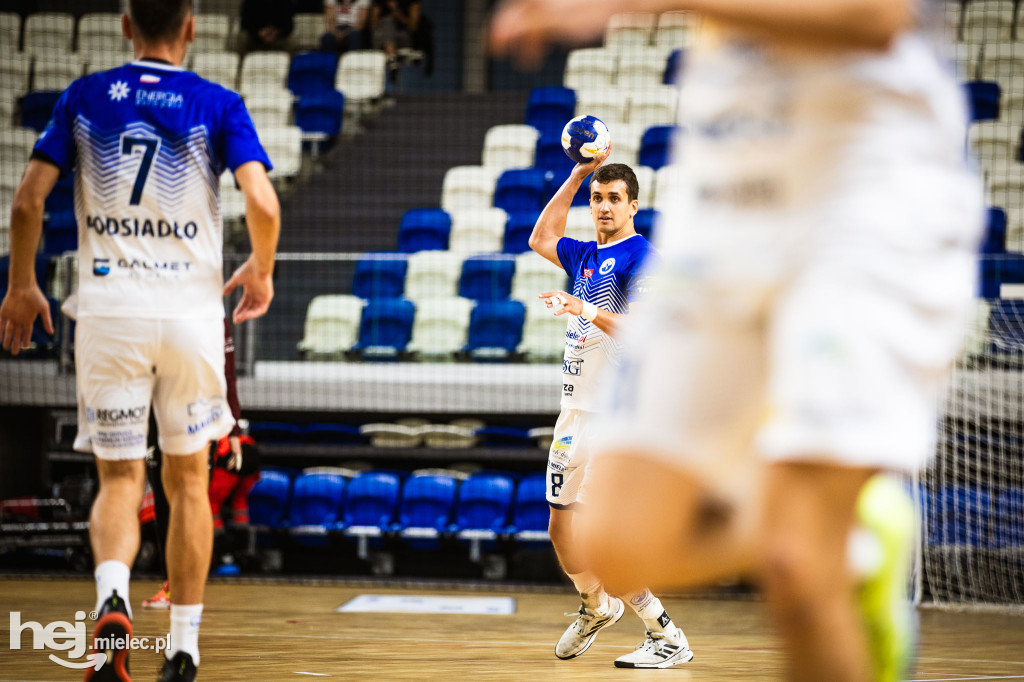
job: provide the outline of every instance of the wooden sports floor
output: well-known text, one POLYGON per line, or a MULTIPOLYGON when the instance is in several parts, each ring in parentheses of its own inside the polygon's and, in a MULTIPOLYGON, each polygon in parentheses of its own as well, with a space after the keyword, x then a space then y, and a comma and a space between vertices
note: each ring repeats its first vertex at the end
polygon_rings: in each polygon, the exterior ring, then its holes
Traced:
MULTIPOLYGON (((299 680, 323 677, 384 680, 619 680, 642 679, 707 680, 782 680, 782 657, 758 602, 749 600, 674 598, 663 599, 671 615, 686 631, 696 656, 692 662, 668 670, 616 670, 611 662, 642 640, 643 625, 628 609, 621 622, 601 634, 586 655, 572 661, 558 661, 553 654, 553 645, 572 618, 562 615, 579 607, 575 595, 566 590, 459 589, 430 584, 389 587, 387 583, 257 584, 219 582, 209 585, 202 628, 200 680, 299 680), (335 608, 362 594, 505 596, 516 599, 514 615, 413 615, 335 612, 335 608)), ((915 680, 928 681, 1024 679, 1024 616, 926 611, 921 614, 922 644, 915 680)), ((0 579, 0 680, 80 680, 82 674, 50 663, 47 651, 30 649, 30 632, 23 634, 21 650, 11 651, 9 611, 20 611, 21 622, 73 621, 75 610, 90 610, 95 596, 91 580, 0 579)), ((157 588, 155 581, 135 581, 131 586, 136 636, 158 637, 168 630, 168 612, 141 610, 140 602, 157 588)), ((134 652, 130 664, 134 679, 154 680, 160 660, 154 652, 134 652)))

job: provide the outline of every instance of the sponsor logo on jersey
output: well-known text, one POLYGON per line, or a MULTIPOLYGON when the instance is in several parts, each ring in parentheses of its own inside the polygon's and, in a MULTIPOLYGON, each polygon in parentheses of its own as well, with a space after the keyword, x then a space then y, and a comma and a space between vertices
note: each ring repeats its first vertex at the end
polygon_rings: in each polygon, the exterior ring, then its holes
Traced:
POLYGON ((109 274, 110 270, 110 262, 108 258, 94 258, 93 267, 93 274, 96 276, 105 276, 109 274))
POLYGON ((118 426, 143 423, 147 415, 148 404, 134 407, 116 408, 86 408, 87 419, 91 423, 95 423, 101 426, 118 426))
POLYGON ((188 425, 187 430, 190 435, 198 434, 204 429, 220 420, 224 413, 222 402, 219 398, 212 400, 203 400, 192 402, 187 405, 187 411, 189 416, 197 421, 192 424, 188 425))
POLYGON ((583 277, 586 279, 591 279, 594 271, 591 267, 591 269, 584 269, 583 272, 583 277))
POLYGON ((570 451, 573 438, 572 436, 565 436, 552 443, 549 455, 548 468, 553 471, 560 472, 564 471, 571 459, 570 451))
POLYGON ((118 268, 126 269, 148 271, 169 271, 182 272, 189 271, 193 264, 188 261, 151 261, 143 259, 130 259, 120 258, 117 263, 118 268))
POLYGON ((148 219, 130 218, 117 219, 112 217, 94 216, 87 216, 86 226, 101 235, 135 237, 147 237, 162 238, 173 237, 179 239, 194 239, 198 233, 198 225, 193 220, 182 224, 161 220, 153 221, 148 219))
POLYGON ((163 109, 182 109, 184 101, 183 94, 178 92, 157 90, 147 90, 140 88, 136 90, 135 99, 136 106, 142 106, 163 109))
POLYGON ((119 80, 113 83, 112 83, 108 91, 108 95, 112 101, 120 102, 127 98, 131 90, 126 82, 119 80))
POLYGON ((599 269, 599 274, 603 275, 607 274, 612 271, 615 266, 616 262, 614 258, 609 258, 603 261, 599 269))
POLYGON ((570 358, 566 359, 563 359, 563 374, 571 376, 581 376, 582 370, 583 359, 579 358, 570 358))

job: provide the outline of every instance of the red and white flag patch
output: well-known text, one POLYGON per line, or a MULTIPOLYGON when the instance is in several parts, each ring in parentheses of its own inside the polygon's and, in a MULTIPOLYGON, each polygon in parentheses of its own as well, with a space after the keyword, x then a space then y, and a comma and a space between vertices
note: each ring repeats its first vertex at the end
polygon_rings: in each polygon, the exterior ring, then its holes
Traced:
POLYGON ((588 279, 593 277, 592 276, 594 271, 593 269, 584 269, 583 272, 583 277, 588 279))
POLYGON ((150 84, 155 84, 161 81, 160 77, 155 75, 149 74, 144 74, 140 76, 140 82, 150 84))

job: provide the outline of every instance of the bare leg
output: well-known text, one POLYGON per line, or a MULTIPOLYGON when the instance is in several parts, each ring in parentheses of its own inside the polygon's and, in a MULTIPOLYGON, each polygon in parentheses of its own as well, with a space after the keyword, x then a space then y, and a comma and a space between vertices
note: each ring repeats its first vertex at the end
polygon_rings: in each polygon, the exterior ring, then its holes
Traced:
POLYGON ((573 537, 575 512, 571 510, 565 510, 551 508, 548 529, 551 540, 560 563, 564 571, 568 574, 580 573, 587 569, 585 565, 573 537))
POLYGON ((164 454, 162 477, 170 508, 170 516, 166 547, 168 578, 173 604, 199 604, 203 602, 204 590, 212 552, 212 519, 208 494, 208 450, 204 447, 201 451, 188 455, 176 455, 164 454))
POLYGON ((870 660, 854 600, 854 583, 848 568, 847 545, 858 493, 874 471, 804 463, 776 463, 768 469, 761 552, 763 587, 770 608, 786 646, 791 680, 812 681, 827 679, 837 682, 861 682, 869 679, 870 660))
POLYGON ((145 469, 144 459, 122 460, 105 460, 96 458, 100 484, 99 492, 93 504, 90 517, 90 538, 96 566, 108 560, 117 560, 131 568, 139 548, 140 536, 138 513, 144 491, 145 469))
POLYGON ((612 594, 625 594, 649 587, 692 587, 748 571, 753 564, 755 505, 742 508, 716 497, 711 489, 697 479, 659 461, 627 453, 608 453, 594 459, 588 471, 588 494, 604 502, 579 514, 577 534, 586 562, 612 594), (657 509, 657 524, 651 522, 652 509, 657 509))

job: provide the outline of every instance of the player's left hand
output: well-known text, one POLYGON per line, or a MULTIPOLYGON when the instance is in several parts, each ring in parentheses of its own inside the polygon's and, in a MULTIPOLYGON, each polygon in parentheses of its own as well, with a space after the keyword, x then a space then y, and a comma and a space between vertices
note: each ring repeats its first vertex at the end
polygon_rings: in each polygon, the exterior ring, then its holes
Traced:
POLYGON ((222 295, 226 297, 239 286, 243 287, 243 295, 233 313, 232 320, 236 324, 259 317, 266 313, 274 295, 272 272, 261 272, 251 255, 235 272, 225 285, 222 295))
POLYGON ((492 53, 499 56, 511 56, 522 67, 534 69, 538 68, 545 55, 549 45, 556 43, 581 44, 598 37, 602 34, 610 17, 623 3, 612 0, 510 0, 501 4, 492 19, 489 31, 489 48, 492 53))
POLYGON ((582 300, 563 291, 552 291, 540 294, 538 297, 544 300, 547 308, 552 309, 554 315, 557 316, 567 313, 577 316, 582 313, 583 305, 582 300))
POLYGON ((54 327, 51 317, 49 303, 38 284, 30 286, 10 287, 0 306, 0 343, 4 350, 10 350, 13 355, 29 348, 35 319, 38 314, 41 318, 45 329, 50 335, 54 335, 54 327))
POLYGON ((227 464, 227 469, 230 471, 240 471, 242 466, 243 456, 242 447, 240 439, 238 436, 229 436, 229 442, 232 455, 227 464))

